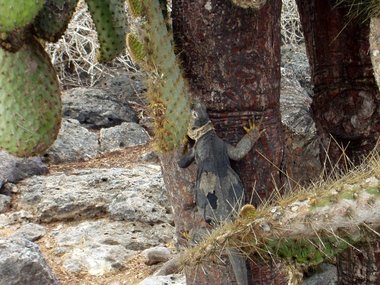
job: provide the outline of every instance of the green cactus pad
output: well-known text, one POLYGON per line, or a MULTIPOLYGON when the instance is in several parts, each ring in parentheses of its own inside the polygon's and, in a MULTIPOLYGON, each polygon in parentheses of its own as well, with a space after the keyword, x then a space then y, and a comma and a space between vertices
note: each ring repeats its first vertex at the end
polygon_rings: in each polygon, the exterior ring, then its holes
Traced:
POLYGON ((43 8, 39 13, 35 19, 33 23, 34 34, 41 38, 50 42, 55 42, 59 40, 65 31, 70 20, 74 12, 77 5, 78 0, 47 0, 43 8))
POLYGON ((17 52, 12 53, 0 48, 0 148, 5 150, 12 154, 19 156, 30 156, 38 154, 44 151, 54 142, 59 130, 61 118, 61 100, 58 80, 54 69, 50 62, 50 60, 43 48, 35 39, 30 39, 28 43, 24 44, 17 52))
POLYGON ((162 13, 162 8, 159 0, 143 0, 142 2, 145 22, 143 27, 144 35, 145 64, 144 68, 153 73, 150 79, 148 90, 148 97, 153 116, 155 120, 155 141, 159 150, 165 151, 169 151, 174 149, 180 145, 186 135, 190 114, 190 98, 187 84, 182 74, 179 62, 176 57, 174 50, 172 34, 168 30, 165 19, 162 13))
POLYGON ((141 17, 143 14, 143 10, 142 1, 140 0, 127 0, 128 6, 128 10, 130 14, 134 17, 141 17))
POLYGON ((145 48, 143 44, 136 35, 132 34, 133 33, 128 33, 127 38, 127 46, 129 53, 130 56, 135 63, 139 64, 143 64, 145 60, 146 55, 145 48))
POLYGON ((99 44, 100 46, 98 56, 98 62, 106 62, 113 59, 126 49, 125 39, 127 27, 127 21, 126 14, 124 10, 124 0, 86 0, 91 16, 95 24, 98 35, 99 44))
POLYGON ((8 32, 14 30, 14 29, 23 27, 31 23, 38 13, 42 8, 44 4, 45 0, 0 0, 0 32, 8 32))

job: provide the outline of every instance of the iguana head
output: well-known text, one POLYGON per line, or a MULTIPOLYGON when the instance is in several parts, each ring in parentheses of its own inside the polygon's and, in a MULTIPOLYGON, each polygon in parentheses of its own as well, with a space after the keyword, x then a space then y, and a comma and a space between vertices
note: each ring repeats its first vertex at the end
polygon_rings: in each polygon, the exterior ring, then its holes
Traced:
POLYGON ((188 128, 188 136, 192 139, 196 141, 205 134, 214 129, 212 124, 207 113, 207 110, 205 105, 199 102, 197 102, 192 105, 191 110, 191 116, 188 128))
POLYGON ((199 102, 197 102, 191 105, 191 117, 189 125, 189 129, 195 130, 205 125, 210 121, 209 117, 207 113, 207 110, 205 105, 199 102))

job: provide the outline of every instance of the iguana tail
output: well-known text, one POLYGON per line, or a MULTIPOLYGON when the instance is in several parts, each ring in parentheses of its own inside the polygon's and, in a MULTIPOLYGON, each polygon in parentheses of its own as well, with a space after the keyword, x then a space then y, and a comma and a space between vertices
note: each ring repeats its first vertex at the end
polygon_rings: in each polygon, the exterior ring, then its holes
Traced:
POLYGON ((248 285, 248 279, 246 263, 246 258, 240 254, 239 253, 236 249, 230 249, 226 251, 228 252, 227 253, 235 275, 235 279, 236 279, 238 285, 248 285))

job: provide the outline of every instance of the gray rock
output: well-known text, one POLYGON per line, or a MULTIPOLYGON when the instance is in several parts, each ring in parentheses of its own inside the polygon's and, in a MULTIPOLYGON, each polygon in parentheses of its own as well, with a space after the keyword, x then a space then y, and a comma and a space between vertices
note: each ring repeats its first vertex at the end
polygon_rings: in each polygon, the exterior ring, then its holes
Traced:
POLYGON ((171 251, 166 247, 159 246, 157 247, 149 248, 143 251, 142 254, 144 256, 146 265, 153 265, 158 263, 165 262, 169 260, 171 256, 171 251))
MULTIPOLYGON (((73 219, 77 220, 106 214, 112 211, 111 215, 114 215, 116 219, 123 218, 128 219, 127 216, 120 217, 121 213, 116 210, 124 203, 128 205, 128 201, 123 201, 123 198, 134 197, 134 201, 141 200, 147 200, 156 203, 162 203, 166 200, 165 191, 160 166, 149 164, 144 165, 135 165, 130 168, 93 169, 77 170, 69 174, 58 173, 46 176, 37 176, 24 180, 18 184, 20 196, 15 205, 20 209, 28 210, 34 214, 35 220, 46 222, 73 219)), ((156 207, 157 211, 151 211, 153 215, 161 215, 160 207, 156 207)), ((154 218, 156 222, 162 218, 154 218)), ((149 209, 154 207, 148 205, 149 209)), ((135 220, 139 218, 134 217, 135 220)))
POLYGON ((172 274, 176 274, 180 272, 181 270, 181 258, 179 254, 177 254, 169 260, 164 263, 154 274, 154 276, 163 276, 172 274))
POLYGON ((290 79, 296 79, 309 95, 313 95, 311 80, 311 74, 309 62, 307 57, 305 44, 297 45, 283 45, 281 48, 281 59, 282 75, 290 79), (284 69, 286 72, 286 74, 283 73, 284 69))
POLYGON ((302 87, 297 80, 291 78, 283 77, 282 76, 281 83, 280 106, 282 123, 295 133, 298 134, 307 136, 312 137, 316 135, 316 128, 310 112, 310 107, 312 100, 303 87, 302 87))
POLYGON ((33 218, 32 212, 31 214, 30 212, 23 210, 19 210, 21 211, 9 212, 8 212, 4 214, 0 214, 0 228, 5 228, 11 226, 9 225, 14 225, 18 223, 27 222, 31 221, 33 218))
POLYGON ((121 125, 109 128, 104 128, 100 130, 100 135, 99 140, 100 146, 100 150, 104 152, 107 151, 114 151, 119 150, 123 148, 131 147, 146 144, 150 139, 149 135, 143 127, 136 123, 130 122, 132 123, 122 123, 121 125))
POLYGON ((54 239, 61 254, 69 252, 73 247, 78 246, 84 247, 91 246, 95 244, 100 245, 114 245, 121 246, 128 250, 137 251, 164 244, 172 239, 174 235, 174 227, 168 224, 147 225, 142 223, 136 223, 115 221, 111 221, 107 219, 101 219, 96 221, 85 221, 75 226, 72 226, 64 229, 60 228, 53 230, 50 234, 53 239, 54 239))
POLYGON ((167 224, 161 224, 152 226, 140 223, 132 223, 112 221, 105 219, 95 221, 86 221, 74 226, 66 228, 59 227, 50 233, 56 245, 56 253, 62 255, 63 263, 65 270, 72 273, 87 272, 91 275, 102 275, 109 272, 122 269, 128 258, 137 253, 137 251, 163 244, 173 239, 175 228, 167 224))
POLYGON ((45 174, 49 171, 47 165, 42 162, 41 158, 37 157, 29 158, 18 158, 0 150, 0 183, 4 185, 4 182, 10 182, 15 183, 25 178, 35 175, 40 175, 45 174))
POLYGON ((303 285, 336 285, 337 283, 337 271, 336 266, 329 264, 321 264, 319 267, 319 271, 315 273, 311 276, 307 278, 305 278, 302 284, 303 285))
POLYGON ((141 193, 135 192, 122 192, 115 197, 110 204, 108 209, 110 214, 113 219, 118 220, 138 221, 147 223, 170 222, 169 217, 165 208, 157 204, 157 202, 150 198, 145 196, 142 196, 141 193))
POLYGON ((46 285, 59 284, 59 283, 54 274, 48 266, 37 245, 25 239, 14 238, 12 239, 0 239, 0 285, 19 285, 23 284, 34 285, 46 285))
POLYGON ((0 194, 0 213, 2 213, 6 211, 10 208, 11 201, 11 197, 8 197, 10 196, 0 194))
POLYGON ((159 161, 159 157, 157 153, 153 151, 151 151, 146 153, 145 153, 141 155, 141 159, 144 161, 151 162, 157 162, 159 161))
POLYGON ((123 263, 125 263, 128 257, 132 256, 134 252, 126 249, 119 245, 100 245, 95 244, 83 247, 78 247, 74 248, 68 253, 63 256, 64 260, 63 262, 63 266, 67 272, 72 273, 79 273, 84 271, 91 275, 103 275, 109 272, 122 269, 124 267, 123 263))
POLYGON ((90 88, 73 88, 66 92, 63 97, 63 112, 65 117, 76 119, 82 124, 89 128, 96 128, 96 129, 115 126, 123 122, 137 122, 137 117, 134 111, 128 106, 127 102, 121 102, 106 90, 90 88))
POLYGON ((45 235, 46 231, 45 227, 42 226, 37 224, 32 223, 28 223, 23 225, 11 236, 14 237, 24 238, 26 239, 33 242, 39 239, 45 235))
POLYGON ((73 119, 63 120, 59 134, 55 142, 48 150, 45 156, 50 162, 55 163, 70 162, 84 160, 88 160, 95 157, 97 155, 99 148, 98 140, 98 136, 94 133, 81 126, 78 121, 73 119))
POLYGON ((151 276, 143 280, 142 282, 138 283, 138 285, 186 285, 186 279, 184 275, 178 274, 174 274, 176 275, 160 276, 151 276))
POLYGON ((108 76, 100 80, 95 86, 104 90, 115 100, 122 103, 133 102, 140 105, 144 105, 147 104, 146 100, 146 96, 144 96, 144 85, 141 81, 145 80, 143 76, 140 76, 136 73, 127 72, 127 73, 112 76, 108 76))
POLYGON ((319 141, 316 132, 316 128, 310 110, 311 99, 305 90, 295 78, 288 78, 283 76, 281 80, 281 88, 280 107, 282 120, 285 130, 285 160, 287 172, 290 177, 289 182, 290 184, 294 183, 307 184, 314 178, 318 177, 322 169, 319 157, 319 141))

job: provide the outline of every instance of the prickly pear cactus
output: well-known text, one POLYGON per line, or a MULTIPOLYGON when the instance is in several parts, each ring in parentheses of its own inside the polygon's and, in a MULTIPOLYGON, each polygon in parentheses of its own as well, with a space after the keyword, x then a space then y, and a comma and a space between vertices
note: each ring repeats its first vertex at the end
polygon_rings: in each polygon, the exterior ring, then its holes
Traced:
POLYGON ((146 60, 146 53, 144 45, 140 40, 135 34, 129 33, 127 36, 127 47, 129 51, 129 54, 134 62, 140 65, 144 65, 146 60))
POLYGON ((50 42, 56 42, 64 33, 77 5, 78 0, 47 0, 43 8, 39 13, 35 19, 33 23, 33 30, 34 34, 41 38, 50 42))
POLYGON ((145 0, 141 1, 129 0, 129 11, 132 11, 132 15, 142 16, 142 26, 137 29, 143 32, 138 35, 134 35, 130 34, 127 39, 128 43, 128 48, 132 58, 145 69, 150 73, 148 83, 148 91, 147 93, 150 104, 152 114, 155 120, 155 138, 158 149, 165 151, 173 150, 181 143, 186 135, 190 114, 190 98, 187 84, 182 74, 179 63, 174 52, 172 34, 168 32, 165 20, 163 16, 159 0, 145 0))
POLYGON ((38 13, 42 8, 44 4, 45 0, 0 0, 0 32, 8 32, 14 30, 14 29, 23 27, 31 23, 38 13))
POLYGON ((143 8, 142 1, 140 0, 130 0, 126 1, 128 2, 129 13, 130 13, 132 17, 141 17, 143 14, 143 8))
POLYGON ((61 102, 59 85, 55 71, 50 62, 49 58, 40 44, 33 37, 16 52, 8 52, 0 47, 0 148, 18 156, 30 156, 38 154, 44 151, 54 142, 59 130, 61 118, 61 102))
POLYGON ((122 52, 126 48, 125 39, 127 27, 127 21, 126 14, 124 10, 124 0, 86 0, 90 13, 95 25, 98 36, 100 47, 98 55, 98 62, 105 62, 113 59, 122 52))

